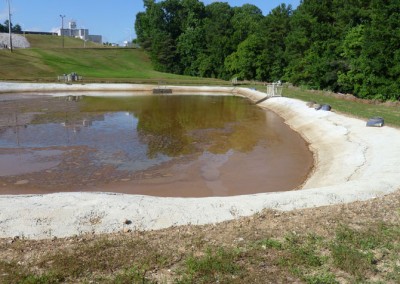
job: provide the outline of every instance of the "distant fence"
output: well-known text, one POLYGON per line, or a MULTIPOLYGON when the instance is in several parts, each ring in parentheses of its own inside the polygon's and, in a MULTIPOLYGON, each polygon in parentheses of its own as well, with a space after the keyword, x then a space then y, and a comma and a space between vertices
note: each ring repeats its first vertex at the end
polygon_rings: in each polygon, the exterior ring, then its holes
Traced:
POLYGON ((280 96, 282 95, 282 91, 283 89, 282 85, 280 81, 276 82, 270 84, 267 84, 267 94, 273 97, 280 96))
POLYGON ((70 82, 75 81, 79 81, 83 80, 83 77, 78 75, 78 74, 73 72, 73 73, 68 74, 64 74, 60 76, 58 76, 58 81, 70 82))
POLYGON ((58 33, 52 32, 48 32, 32 31, 20 31, 22 32, 18 32, 18 34, 25 34, 40 35, 58 35, 58 33))

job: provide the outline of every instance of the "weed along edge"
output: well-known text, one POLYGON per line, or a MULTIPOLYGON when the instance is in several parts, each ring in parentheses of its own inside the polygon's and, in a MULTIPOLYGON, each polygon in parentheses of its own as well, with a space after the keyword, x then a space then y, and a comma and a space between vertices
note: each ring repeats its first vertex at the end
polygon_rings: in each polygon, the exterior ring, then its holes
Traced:
MULTIPOLYGON (((270 109, 284 118, 287 124, 302 135, 309 143, 315 157, 315 166, 313 172, 300 190, 280 193, 266 193, 251 195, 224 197, 192 198, 168 198, 108 193, 61 193, 42 195, 0 196, 0 205, 3 209, 0 218, 0 237, 12 237, 17 236, 35 239, 58 237, 64 237, 86 233, 105 233, 129 230, 151 230, 181 225, 214 223, 254 214, 266 208, 281 210, 290 210, 336 204, 369 199, 391 193, 400 188, 398 165, 400 161, 400 130, 386 126, 381 128, 367 128, 364 121, 327 111, 318 111, 297 100, 280 97, 274 97, 259 103, 261 107, 270 109)), ((149 95, 158 86, 122 84, 89 84, 83 85, 12 83, 0 83, 0 93, 42 92, 99 91, 148 91, 149 95)), ((265 97, 265 93, 243 88, 165 86, 174 93, 231 94, 245 96, 256 102, 265 97)))

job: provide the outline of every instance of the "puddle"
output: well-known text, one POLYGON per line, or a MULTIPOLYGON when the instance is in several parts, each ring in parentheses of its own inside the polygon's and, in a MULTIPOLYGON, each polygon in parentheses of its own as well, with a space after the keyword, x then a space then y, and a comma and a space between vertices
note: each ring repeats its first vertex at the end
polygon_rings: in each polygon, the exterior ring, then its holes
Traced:
POLYGON ((17 95, 0 96, 0 194, 45 193, 64 191, 106 191, 159 196, 177 196, 188 197, 237 195, 263 192, 292 190, 303 183, 312 167, 312 155, 301 137, 284 124, 282 119, 273 113, 259 108, 244 98, 229 96, 164 96, 98 97, 77 96, 59 97, 25 95, 21 98, 17 95))

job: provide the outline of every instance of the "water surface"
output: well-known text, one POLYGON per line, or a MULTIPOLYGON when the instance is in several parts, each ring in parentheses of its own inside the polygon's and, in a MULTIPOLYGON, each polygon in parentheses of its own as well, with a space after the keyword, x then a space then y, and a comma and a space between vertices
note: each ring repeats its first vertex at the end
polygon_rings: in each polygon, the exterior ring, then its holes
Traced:
POLYGON ((273 113, 258 107, 245 98, 230 96, 177 96, 173 95, 115 97, 71 96, 67 97, 0 95, 0 194, 43 193, 66 191, 105 191, 164 196, 198 197, 203 196, 223 196, 295 189, 304 182, 312 166, 312 156, 304 140, 283 123, 282 119, 273 113))

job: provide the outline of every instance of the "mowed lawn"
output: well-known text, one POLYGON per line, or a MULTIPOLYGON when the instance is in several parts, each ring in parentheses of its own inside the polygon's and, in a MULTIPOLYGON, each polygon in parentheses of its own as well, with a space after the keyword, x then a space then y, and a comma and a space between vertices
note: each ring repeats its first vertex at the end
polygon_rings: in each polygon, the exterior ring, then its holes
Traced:
POLYGON ((0 50, 0 80, 35 81, 53 82, 57 80, 57 76, 70 73, 75 72, 84 77, 85 82, 118 82, 141 83, 194 84, 210 85, 211 84, 225 85, 230 83, 225 81, 206 78, 198 78, 158 72, 154 70, 148 57, 142 50, 131 48, 119 48, 105 47, 92 43, 88 43, 86 48, 83 47, 83 40, 65 37, 65 48, 62 48, 62 44, 61 37, 55 36, 26 36, 31 44, 31 48, 25 49, 15 49, 12 53, 8 50, 0 50))

